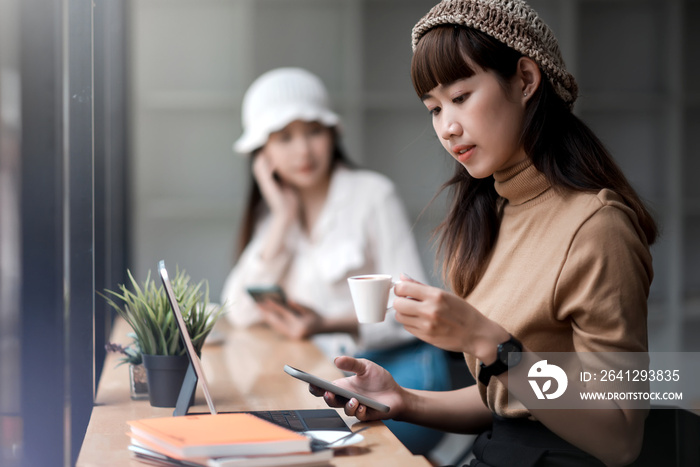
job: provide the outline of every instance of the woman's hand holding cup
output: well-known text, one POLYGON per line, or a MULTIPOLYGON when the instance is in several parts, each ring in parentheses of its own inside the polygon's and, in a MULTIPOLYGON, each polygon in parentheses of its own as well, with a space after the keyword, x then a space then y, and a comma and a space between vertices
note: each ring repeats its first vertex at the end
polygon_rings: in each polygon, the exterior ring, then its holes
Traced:
POLYGON ((392 307, 388 307, 389 295, 392 287, 398 283, 392 280, 392 276, 387 274, 369 274, 367 275, 361 275, 348 278, 348 282, 357 317, 359 323, 378 323, 383 321, 387 311, 392 307))

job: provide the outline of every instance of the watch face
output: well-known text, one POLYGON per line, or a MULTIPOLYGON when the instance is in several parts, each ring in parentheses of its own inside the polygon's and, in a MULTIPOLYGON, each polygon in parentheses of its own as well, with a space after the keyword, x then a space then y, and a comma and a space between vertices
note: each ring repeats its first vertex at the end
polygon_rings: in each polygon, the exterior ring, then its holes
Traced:
POLYGON ((521 353, 522 351, 520 347, 510 342, 506 342, 501 345, 501 348, 499 352, 499 356, 503 364, 504 364, 510 367, 517 365, 520 361, 522 357, 521 353))

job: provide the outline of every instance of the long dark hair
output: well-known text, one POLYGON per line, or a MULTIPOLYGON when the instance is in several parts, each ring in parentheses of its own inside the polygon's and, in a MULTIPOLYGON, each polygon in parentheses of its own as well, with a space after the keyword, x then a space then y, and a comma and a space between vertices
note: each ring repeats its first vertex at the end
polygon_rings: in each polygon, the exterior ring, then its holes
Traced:
MULTIPOLYGON (((654 220, 604 145, 584 123, 571 112, 556 92, 542 71, 541 84, 527 103, 521 141, 528 156, 553 187, 594 192, 607 188, 617 193, 636 214, 649 246, 655 241, 658 231, 654 220)), ((482 275, 489 256, 495 243, 500 225, 498 195, 495 190, 493 177, 475 179, 459 164, 455 162, 455 174, 440 189, 450 188, 451 205, 446 218, 435 231, 440 234, 437 253, 446 259, 443 264, 443 276, 457 294, 464 297, 472 290, 482 275)), ((515 76, 520 53, 485 34, 468 27, 446 25, 433 28, 422 37, 415 50, 411 66, 411 76, 415 90, 420 98, 440 84, 448 84, 475 74, 472 63, 485 70, 493 70, 504 87, 515 76)))
MULTIPOLYGON (((239 234, 238 239, 237 258, 242 253, 252 238, 256 224, 264 202, 260 189, 253 175, 252 166, 253 162, 260 150, 252 152, 250 159, 250 185, 248 199, 244 213, 243 222, 239 234)), ((336 128, 331 128, 333 145, 330 168, 330 172, 340 163, 348 167, 354 167, 354 165, 346 156, 340 144, 340 139, 336 128)))

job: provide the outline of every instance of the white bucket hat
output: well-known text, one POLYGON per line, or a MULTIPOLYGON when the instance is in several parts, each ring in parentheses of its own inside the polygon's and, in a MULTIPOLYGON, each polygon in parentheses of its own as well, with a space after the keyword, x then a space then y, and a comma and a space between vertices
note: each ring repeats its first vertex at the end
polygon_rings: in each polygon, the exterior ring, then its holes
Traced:
POLYGON ((315 75, 301 68, 279 68, 264 73, 253 82, 244 95, 242 106, 242 120, 244 132, 233 144, 233 151, 243 154, 248 154, 261 147, 267 142, 270 133, 281 130, 295 120, 310 121, 317 121, 329 127, 338 125, 340 118, 330 109, 328 94, 321 80, 315 75))

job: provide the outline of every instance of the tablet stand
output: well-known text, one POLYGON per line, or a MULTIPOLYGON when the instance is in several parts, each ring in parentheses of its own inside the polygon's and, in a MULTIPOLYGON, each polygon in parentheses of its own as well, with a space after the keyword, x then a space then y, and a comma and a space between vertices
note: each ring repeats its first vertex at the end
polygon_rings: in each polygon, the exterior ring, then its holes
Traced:
POLYGON ((193 400, 198 380, 192 363, 190 360, 180 391, 173 414, 173 416, 182 416, 186 415, 193 400))

